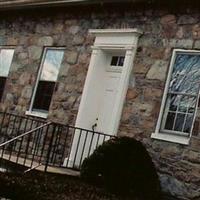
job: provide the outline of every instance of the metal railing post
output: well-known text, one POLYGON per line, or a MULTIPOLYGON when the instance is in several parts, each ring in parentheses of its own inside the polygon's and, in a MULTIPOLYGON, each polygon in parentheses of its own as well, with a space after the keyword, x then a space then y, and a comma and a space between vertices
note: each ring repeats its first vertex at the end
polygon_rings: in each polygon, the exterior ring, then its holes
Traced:
POLYGON ((49 163, 50 156, 52 148, 54 136, 56 131, 56 125, 57 124, 53 123, 53 129, 49 144, 47 153, 47 157, 45 165, 44 172, 47 172, 47 170, 49 163))

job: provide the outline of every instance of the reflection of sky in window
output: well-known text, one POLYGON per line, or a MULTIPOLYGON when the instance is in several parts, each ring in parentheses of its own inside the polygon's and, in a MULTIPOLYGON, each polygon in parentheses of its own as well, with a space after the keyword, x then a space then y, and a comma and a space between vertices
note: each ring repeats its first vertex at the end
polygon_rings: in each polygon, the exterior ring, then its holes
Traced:
POLYGON ((200 80, 200 55, 182 54, 178 54, 175 61, 173 71, 171 80, 170 85, 170 91, 177 92, 182 92, 192 94, 196 94, 198 91, 200 80))
POLYGON ((44 63, 43 62, 43 67, 41 75, 40 80, 52 81, 56 81, 62 61, 64 53, 64 51, 62 50, 47 50, 44 63))
POLYGON ((1 50, 0 51, 0 76, 2 76, 7 77, 8 75, 12 60, 14 53, 14 49, 3 49, 1 50))

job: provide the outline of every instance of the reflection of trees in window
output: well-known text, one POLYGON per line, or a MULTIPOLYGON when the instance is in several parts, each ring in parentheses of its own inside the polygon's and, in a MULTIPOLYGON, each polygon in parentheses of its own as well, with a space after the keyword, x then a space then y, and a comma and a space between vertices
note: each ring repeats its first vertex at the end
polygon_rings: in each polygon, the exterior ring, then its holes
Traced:
POLYGON ((179 134, 189 135, 191 131, 192 126, 195 112, 195 108, 198 96, 199 91, 200 71, 200 54, 194 54, 178 53, 175 60, 172 73, 168 91, 164 112, 161 130, 167 132, 171 132, 179 134))
POLYGON ((173 70, 172 76, 170 84, 170 91, 177 92, 181 92, 192 93, 196 94, 199 88, 197 87, 199 87, 196 83, 199 81, 200 73, 199 69, 200 57, 199 55, 191 55, 179 54, 181 55, 177 55, 173 70))

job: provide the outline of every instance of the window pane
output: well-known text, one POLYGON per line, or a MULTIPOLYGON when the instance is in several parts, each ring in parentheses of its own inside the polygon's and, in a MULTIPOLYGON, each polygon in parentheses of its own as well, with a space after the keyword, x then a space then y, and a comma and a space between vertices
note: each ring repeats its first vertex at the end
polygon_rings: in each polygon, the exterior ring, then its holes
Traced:
POLYGON ((0 101, 2 98, 4 89, 6 81, 6 78, 4 77, 0 77, 0 101))
POLYGON ((47 50, 43 65, 43 67, 41 75, 40 80, 52 81, 56 81, 63 58, 64 54, 64 50, 47 50))
POLYGON ((172 130, 173 128, 173 126, 175 118, 175 113, 169 112, 167 116, 167 117, 165 125, 165 129, 168 130, 172 130))
POLYGON ((179 131, 182 132, 183 131, 183 127, 185 118, 186 115, 184 114, 178 113, 176 117, 175 125, 174 129, 175 131, 179 131))
POLYGON ((14 49, 1 49, 0 52, 0 76, 4 76, 7 77, 9 72, 10 67, 12 62, 12 60, 14 53, 14 49))
POLYGON ((200 75, 200 55, 179 53, 180 54, 177 54, 173 68, 172 76, 171 78, 169 90, 175 92, 181 92, 189 94, 193 94, 196 95, 198 91, 199 87, 200 75))
POLYGON ((118 56, 113 56, 111 62, 112 67, 113 66, 117 66, 118 58, 118 56))
POLYGON ((193 114, 195 110, 196 97, 192 97, 181 95, 169 94, 167 98, 166 109, 165 107, 165 112, 169 112, 168 113, 166 120, 164 122, 164 118, 162 123, 165 123, 164 129, 177 131, 184 132, 188 132, 190 129, 192 125, 193 114), (175 124, 174 130, 173 128, 173 124, 175 124), (177 114, 176 119, 175 118, 176 112, 177 114), (168 108, 169 106, 169 111, 167 110, 168 108), (176 121, 174 122, 175 119, 176 121), (185 126, 184 124, 185 122, 185 126), (183 127, 184 125, 184 129, 183 127))
POLYGON ((193 115, 187 115, 185 124, 184 128, 184 132, 189 133, 190 133, 192 125, 193 119, 193 115))
POLYGON ((124 61, 125 57, 124 56, 120 56, 119 59, 119 63, 118 64, 119 66, 123 66, 124 65, 124 61))
POLYGON ((189 105, 189 99, 191 99, 187 96, 183 96, 183 94, 180 100, 179 107, 178 111, 181 112, 182 112, 186 113, 188 109, 189 105))
POLYGON ((172 111, 176 111, 178 108, 181 96, 180 95, 170 94, 169 96, 168 94, 167 101, 169 105, 169 110, 172 111))
POLYGON ((196 98, 194 97, 190 97, 188 101, 188 112, 190 113, 194 113, 195 112, 196 98))
POLYGON ((49 110, 50 102, 51 104, 51 99, 52 97, 55 84, 55 82, 43 81, 39 81, 35 97, 33 105, 33 111, 34 109, 38 110, 47 111, 49 110))
POLYGON ((113 56, 111 62, 111 66, 123 66, 124 65, 124 61, 125 57, 123 56, 113 56))

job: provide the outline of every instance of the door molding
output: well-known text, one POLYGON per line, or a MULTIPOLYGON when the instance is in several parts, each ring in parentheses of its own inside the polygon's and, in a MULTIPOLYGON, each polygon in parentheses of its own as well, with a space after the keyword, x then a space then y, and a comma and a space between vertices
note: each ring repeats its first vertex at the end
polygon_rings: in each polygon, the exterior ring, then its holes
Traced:
POLYGON ((133 67, 133 63, 137 47, 138 39, 143 32, 137 29, 93 29, 88 32, 96 37, 92 49, 91 59, 85 83, 81 100, 77 117, 76 122, 76 127, 86 128, 82 122, 82 119, 86 117, 84 114, 88 94, 90 91, 90 86, 95 67, 100 67, 99 64, 101 61, 101 55, 103 52, 116 53, 123 53, 125 56, 124 64, 123 68, 121 72, 121 77, 119 83, 118 90, 121 91, 117 93, 116 100, 113 113, 114 119, 113 117, 111 132, 105 134, 116 135, 118 129, 122 111, 128 87, 129 79, 133 67))

